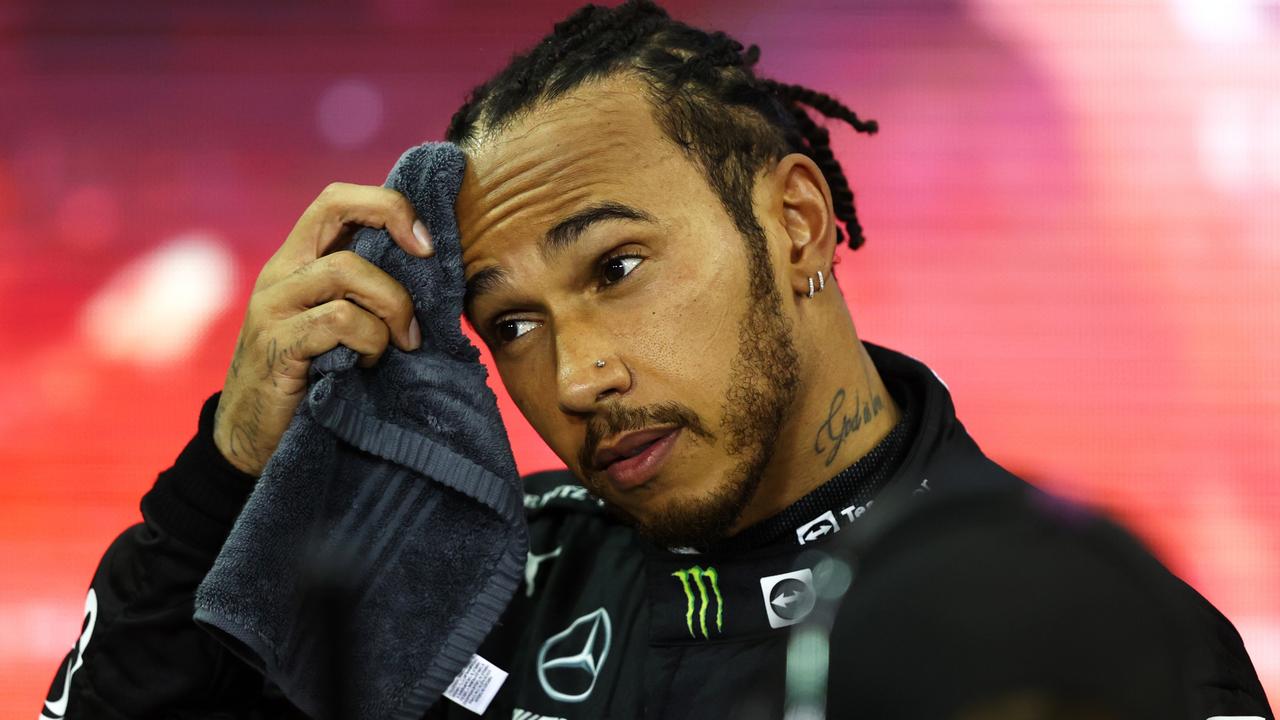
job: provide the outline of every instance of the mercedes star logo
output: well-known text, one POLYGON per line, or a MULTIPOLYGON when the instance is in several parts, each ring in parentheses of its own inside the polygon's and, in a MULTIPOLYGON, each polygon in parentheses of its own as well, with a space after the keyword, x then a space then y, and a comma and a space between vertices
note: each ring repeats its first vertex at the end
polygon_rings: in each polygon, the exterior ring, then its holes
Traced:
POLYGON ((547 639, 541 647, 538 656, 538 678, 543 689, 550 698, 561 702, 574 703, 583 701, 591 694, 601 669, 607 658, 611 643, 611 619, 606 609, 602 608, 578 618, 565 630, 547 639))

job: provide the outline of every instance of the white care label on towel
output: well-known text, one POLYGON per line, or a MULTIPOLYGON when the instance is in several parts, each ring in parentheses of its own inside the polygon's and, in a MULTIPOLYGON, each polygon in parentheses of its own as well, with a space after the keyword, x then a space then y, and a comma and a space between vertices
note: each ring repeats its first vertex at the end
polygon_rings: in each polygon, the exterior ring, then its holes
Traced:
POLYGON ((483 714, 508 676, 508 673, 478 655, 474 655, 444 692, 444 697, 477 714, 483 714))

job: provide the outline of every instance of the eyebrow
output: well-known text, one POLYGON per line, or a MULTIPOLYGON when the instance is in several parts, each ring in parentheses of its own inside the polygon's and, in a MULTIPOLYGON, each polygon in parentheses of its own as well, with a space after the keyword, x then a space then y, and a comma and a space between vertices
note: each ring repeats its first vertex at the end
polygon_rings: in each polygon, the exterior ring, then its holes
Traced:
POLYGON ((474 303, 482 295, 494 292, 500 287, 509 286, 510 280, 504 267, 495 265, 486 268, 478 272, 466 281, 463 303, 465 315, 470 319, 474 303))
POLYGON ((548 259, 577 242, 592 225, 611 220, 628 220, 655 223, 655 219, 646 212, 615 201, 605 201, 594 204, 567 217, 548 230, 540 246, 540 252, 544 260, 548 259))
MULTIPOLYGON (((604 201, 589 206, 561 220, 548 230, 539 245, 539 252, 544 260, 548 260, 574 244, 595 224, 613 220, 626 220, 656 223, 655 217, 644 211, 615 201, 604 201)), ((502 287, 510 285, 510 277, 504 267, 495 265, 481 270, 467 280, 464 298, 464 308, 469 315, 475 302, 480 296, 491 293, 502 287)))

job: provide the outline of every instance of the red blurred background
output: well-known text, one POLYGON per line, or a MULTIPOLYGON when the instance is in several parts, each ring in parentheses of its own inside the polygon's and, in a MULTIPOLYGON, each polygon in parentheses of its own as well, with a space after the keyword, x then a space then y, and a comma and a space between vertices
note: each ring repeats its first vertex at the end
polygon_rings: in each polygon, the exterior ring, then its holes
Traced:
MULTIPOLYGON (((989 454, 1045 487, 1107 508, 1137 531, 1169 565, 1225 612, 1240 630, 1273 701, 1280 696, 1280 445, 1280 281, 1280 4, 1259 0, 1155 0, 1118 3, 991 0, 831 1, 704 0, 669 5, 676 16, 762 46, 761 72, 833 93, 883 128, 873 139, 833 125, 834 143, 854 186, 869 244, 844 256, 838 271, 861 335, 929 363, 951 386, 960 415, 989 454)), ((180 3, 6 0, 0 4, 0 478, 0 717, 35 715, 60 660, 78 634, 85 590, 102 552, 117 533, 139 519, 138 500, 193 432, 199 405, 220 385, 253 278, 308 203, 331 180, 379 185, 403 148, 439 137, 465 93, 546 32, 578 3, 378 0, 337 4, 233 1, 179 8, 180 3)), ((509 403, 492 376, 524 472, 559 464, 509 403)))

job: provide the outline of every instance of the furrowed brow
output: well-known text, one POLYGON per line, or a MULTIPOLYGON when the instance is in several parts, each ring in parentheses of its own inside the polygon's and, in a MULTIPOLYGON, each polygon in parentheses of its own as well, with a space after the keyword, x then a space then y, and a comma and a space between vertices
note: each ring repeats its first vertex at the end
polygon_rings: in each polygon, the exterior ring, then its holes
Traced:
POLYGON ((468 316, 473 315, 472 307, 479 296, 493 292, 500 288, 510 284, 508 275, 503 267, 494 265, 486 268, 478 272, 466 281, 464 296, 464 310, 468 316))
POLYGON ((612 201, 606 201, 595 204, 577 212, 560 221, 547 232, 540 246, 540 253, 545 261, 578 241, 581 237, 592 225, 609 220, 629 220, 656 223, 655 219, 648 213, 621 203, 612 201))

